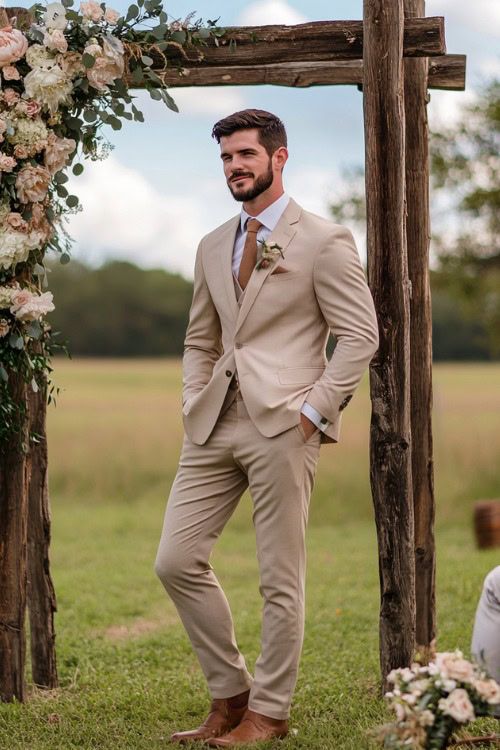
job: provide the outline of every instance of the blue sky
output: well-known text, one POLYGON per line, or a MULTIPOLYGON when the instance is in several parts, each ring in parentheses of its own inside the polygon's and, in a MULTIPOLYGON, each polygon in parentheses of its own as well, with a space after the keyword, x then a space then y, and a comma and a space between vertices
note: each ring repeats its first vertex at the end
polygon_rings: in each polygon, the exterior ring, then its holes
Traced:
MULTIPOLYGON (((198 241, 204 234, 240 210, 229 193, 222 175, 218 144, 209 136, 214 122, 232 112, 250 106, 276 112, 286 123, 289 141, 289 160, 285 168, 285 189, 307 209, 328 217, 328 201, 343 190, 343 169, 364 162, 362 96, 355 87, 321 87, 299 90, 261 85, 257 87, 214 87, 171 90, 181 114, 172 113, 161 103, 151 100, 147 92, 134 92, 147 121, 143 124, 126 122, 121 132, 110 131, 106 134, 115 147, 108 158, 101 162, 86 162, 83 176, 71 177, 70 190, 79 196, 85 210, 71 218, 67 228, 74 240, 73 256, 97 265, 108 257, 126 258, 145 267, 163 267, 191 278, 198 241)), ((453 121, 484 77, 500 71, 500 0, 476 0, 473 6, 460 0, 426 0, 427 15, 445 15, 448 51, 468 54, 467 92, 431 92, 429 115, 433 126, 453 121)), ((190 0, 170 0, 164 8, 172 18, 183 17, 193 10, 204 19, 219 19, 220 25, 292 24, 308 20, 362 19, 362 0, 221 0, 195 3, 190 0)), ((123 13, 131 3, 116 0, 107 4, 123 13)), ((364 237, 358 237, 360 253, 364 257, 364 237)), ((19 2, 27 8, 32 2, 19 2)))

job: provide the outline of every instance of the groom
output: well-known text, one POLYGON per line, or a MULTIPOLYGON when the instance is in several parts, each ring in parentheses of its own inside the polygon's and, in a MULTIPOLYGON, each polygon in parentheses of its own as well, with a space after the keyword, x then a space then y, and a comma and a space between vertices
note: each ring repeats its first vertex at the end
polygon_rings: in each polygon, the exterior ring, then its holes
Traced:
POLYGON ((225 179, 234 199, 242 203, 242 211, 201 239, 195 263, 193 296, 183 358, 183 416, 185 435, 177 473, 169 496, 155 570, 176 606, 204 672, 212 701, 207 718, 198 728, 172 735, 172 742, 204 741, 214 747, 230 747, 286 736, 303 637, 304 619, 305 537, 309 503, 321 443, 336 443, 342 415, 378 345, 378 331, 373 302, 351 233, 347 229, 301 208, 283 189, 283 169, 288 157, 286 133, 280 118, 268 112, 248 108, 216 122, 212 134, 219 144, 225 179), (252 497, 263 610, 261 651, 252 677, 237 646, 229 605, 209 562, 211 549, 248 486, 252 497), (330 331, 336 336, 336 347, 329 362, 324 352, 330 331))

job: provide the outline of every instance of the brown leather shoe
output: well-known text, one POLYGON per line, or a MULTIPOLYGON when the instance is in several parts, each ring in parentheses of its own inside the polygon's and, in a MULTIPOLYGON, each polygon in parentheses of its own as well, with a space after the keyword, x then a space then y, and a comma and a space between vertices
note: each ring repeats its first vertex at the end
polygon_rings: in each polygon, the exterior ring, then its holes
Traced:
POLYGON ((182 732, 177 732, 171 735, 171 741, 183 744, 189 742, 196 740, 204 740, 220 736, 228 733, 240 722, 246 710, 250 691, 248 690, 237 695, 224 699, 212 699, 209 713, 202 725, 195 729, 182 732))
POLYGON ((206 742, 209 746, 222 748, 271 740, 275 738, 282 738, 286 736, 288 732, 288 720, 278 720, 247 709, 241 721, 235 729, 224 736, 217 738, 210 739, 206 742))

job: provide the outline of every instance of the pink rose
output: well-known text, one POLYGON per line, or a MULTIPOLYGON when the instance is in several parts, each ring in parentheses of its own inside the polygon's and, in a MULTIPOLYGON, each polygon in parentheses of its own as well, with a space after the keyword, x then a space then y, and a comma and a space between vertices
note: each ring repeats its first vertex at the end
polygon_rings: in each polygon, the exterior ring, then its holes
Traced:
POLYGON ((24 34, 10 25, 8 25, 0 29, 0 67, 8 66, 12 63, 22 58, 25 54, 28 48, 28 41, 24 34))
POLYGON ((104 14, 104 12, 98 3, 92 0, 88 0, 88 2, 81 2, 80 7, 80 11, 83 17, 87 19, 92 21, 97 22, 101 20, 104 14))
POLYGON ((50 239, 55 231, 47 219, 43 206, 39 203, 35 203, 31 205, 32 211, 32 215, 29 224, 29 230, 41 233, 44 243, 50 239))
POLYGON ((57 63, 68 77, 75 77, 81 73, 84 72, 85 68, 82 62, 82 54, 77 51, 70 51, 63 54, 57 55, 57 63))
POLYGON ((0 172, 11 172, 17 164, 15 159, 5 154, 0 154, 0 172))
POLYGON ((5 102, 6 102, 8 106, 12 106, 16 104, 20 99, 20 95, 13 89, 9 87, 4 90, 3 94, 3 98, 5 102))
POLYGON ((19 80, 21 76, 17 68, 13 65, 7 65, 1 69, 5 80, 19 80))
POLYGON ((12 228, 23 232, 28 230, 28 224, 23 218, 21 214, 17 212, 12 212, 7 215, 6 219, 6 223, 12 228))
POLYGON ((28 158, 29 154, 28 150, 25 146, 20 144, 16 144, 14 147, 14 156, 18 159, 24 159, 28 158))
POLYGON ((119 12, 111 8, 107 8, 105 12, 104 17, 107 22, 111 24, 116 24, 116 23, 120 16, 119 12))
POLYGON ((456 721, 460 723, 465 723, 474 720, 475 716, 473 706, 469 698, 467 691, 461 688, 457 688, 451 692, 447 698, 440 698, 438 705, 439 709, 445 714, 450 716, 456 721))
POLYGON ((51 177, 50 173, 45 167, 28 165, 20 170, 17 176, 15 185, 19 201, 24 203, 41 201, 46 196, 51 177))
POLYGON ((63 31, 58 29, 54 29, 54 30, 46 32, 44 36, 43 42, 46 47, 52 50, 55 50, 61 53, 65 53, 68 48, 68 43, 63 31))
POLYGON ((51 130, 48 136, 45 150, 44 163, 47 169, 53 174, 61 169, 67 164, 70 154, 76 149, 76 143, 74 139, 62 138, 57 137, 51 130))

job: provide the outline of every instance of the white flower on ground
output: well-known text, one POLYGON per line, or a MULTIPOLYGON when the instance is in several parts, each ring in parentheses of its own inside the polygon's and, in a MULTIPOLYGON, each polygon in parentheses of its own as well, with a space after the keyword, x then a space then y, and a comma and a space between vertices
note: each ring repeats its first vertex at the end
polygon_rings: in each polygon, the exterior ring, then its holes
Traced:
POLYGON ((493 679, 488 679, 486 680, 476 680, 473 684, 478 694, 491 705, 495 705, 500 703, 500 685, 493 679))
POLYGON ((436 663, 442 675, 444 680, 456 680, 462 682, 471 682, 474 673, 473 666, 469 661, 464 659, 460 651, 454 652, 445 652, 436 654, 436 663))
POLYGON ((475 716, 473 706, 465 689, 461 688, 457 688, 446 698, 439 699, 438 707, 443 713, 450 716, 459 723, 463 723, 474 720, 475 716))

